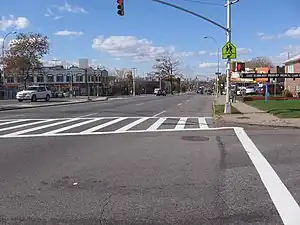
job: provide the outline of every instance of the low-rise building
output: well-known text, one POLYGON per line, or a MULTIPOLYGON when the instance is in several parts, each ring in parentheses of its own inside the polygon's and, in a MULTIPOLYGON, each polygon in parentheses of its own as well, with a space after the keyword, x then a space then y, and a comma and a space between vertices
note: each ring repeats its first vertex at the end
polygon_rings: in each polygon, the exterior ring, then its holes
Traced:
MULTIPOLYGON (((29 76, 26 82, 27 85, 44 85, 48 87, 53 91, 73 91, 75 95, 86 95, 89 87, 90 95, 107 95, 107 91, 109 87, 108 75, 108 71, 104 69, 103 70, 90 68, 84 69, 74 66, 66 69, 62 66, 56 66, 52 67, 43 67, 29 72, 29 76)), ((6 75, 4 84, 9 99, 19 90, 24 88, 24 75, 14 75, 4 74, 6 75)))
MULTIPOLYGON (((292 57, 284 62, 285 66, 285 72, 288 73, 300 73, 300 54, 297 55, 293 57, 292 57)), ((287 89, 293 93, 295 95, 297 95, 300 91, 300 79, 294 78, 296 79, 291 78, 287 78, 286 80, 285 78, 285 89, 287 89)))

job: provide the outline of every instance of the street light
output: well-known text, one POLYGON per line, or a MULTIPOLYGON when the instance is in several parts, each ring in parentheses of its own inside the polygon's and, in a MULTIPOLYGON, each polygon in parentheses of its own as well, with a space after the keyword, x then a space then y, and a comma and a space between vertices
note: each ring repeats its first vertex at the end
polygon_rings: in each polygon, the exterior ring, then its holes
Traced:
POLYGON ((215 38, 214 38, 210 36, 205 36, 204 39, 210 39, 216 44, 217 48, 217 55, 218 59, 217 61, 217 65, 216 82, 215 80, 216 84, 216 94, 218 97, 218 91, 219 93, 218 86, 218 78, 220 74, 220 48, 218 43, 215 38))
POLYGON ((4 37, 2 43, 2 64, 3 68, 2 70, 2 74, 0 78, 0 83, 2 80, 2 76, 3 78, 3 80, 5 76, 4 75, 4 68, 5 64, 4 66, 5 49, 5 41, 8 36, 13 35, 18 33, 15 31, 10 31, 12 32, 8 32, 4 37))

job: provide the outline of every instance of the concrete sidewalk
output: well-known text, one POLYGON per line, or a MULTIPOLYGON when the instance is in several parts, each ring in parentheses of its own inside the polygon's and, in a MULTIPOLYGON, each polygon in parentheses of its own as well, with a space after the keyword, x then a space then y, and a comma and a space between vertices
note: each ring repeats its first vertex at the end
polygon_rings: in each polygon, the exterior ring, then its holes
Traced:
POLYGON ((21 109, 34 108, 47 107, 63 105, 77 104, 84 103, 101 101, 105 101, 108 100, 108 97, 103 97, 91 98, 89 101, 86 96, 85 100, 84 98, 77 98, 67 99, 63 101, 49 102, 28 102, 27 104, 25 103, 18 103, 16 99, 14 104, 13 102, 6 104, 4 103, 5 99, 3 102, 1 100, 0 103, 0 111, 16 110, 21 109), (5 104, 1 104, 1 103, 3 103, 5 104))
MULTIPOLYGON (((228 122, 240 124, 255 125, 264 126, 281 127, 285 127, 300 128, 300 118, 298 119, 281 119, 271 114, 265 112, 249 105, 240 101, 235 101, 237 102, 232 103, 232 106, 236 108, 241 114, 232 114, 226 115, 228 114, 221 115, 218 119, 218 120, 222 120, 228 122)), ((221 95, 221 96, 215 98, 214 103, 216 105, 221 105, 225 104, 225 95, 221 95)))

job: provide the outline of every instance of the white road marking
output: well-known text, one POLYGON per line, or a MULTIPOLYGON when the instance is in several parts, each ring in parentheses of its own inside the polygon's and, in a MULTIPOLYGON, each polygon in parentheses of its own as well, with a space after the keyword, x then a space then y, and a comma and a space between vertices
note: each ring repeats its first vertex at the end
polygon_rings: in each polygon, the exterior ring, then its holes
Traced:
POLYGON ((188 118, 184 117, 183 117, 181 118, 180 118, 176 125, 174 129, 177 130, 185 129, 184 128, 188 118))
POLYGON ((94 135, 98 135, 117 134, 124 134, 122 135, 129 133, 142 133, 161 132, 173 132, 192 131, 207 131, 226 130, 231 130, 235 128, 233 127, 221 127, 217 128, 206 128, 208 129, 202 128, 187 128, 180 130, 168 129, 144 130, 129 130, 120 132, 112 131, 97 132, 85 133, 58 133, 46 135, 44 134, 27 134, 11 136, 3 136, 5 135, 0 136, 0 138, 13 138, 32 137, 48 137, 67 136, 79 136, 94 135))
POLYGON ((121 117, 123 118, 118 118, 114 120, 112 120, 103 124, 101 124, 97 126, 91 128, 83 131, 79 133, 83 134, 87 133, 91 133, 95 131, 106 127, 112 125, 128 118, 124 117, 121 117))
POLYGON ((87 120, 80 123, 78 123, 68 126, 58 129, 43 133, 43 134, 48 135, 57 133, 67 130, 78 127, 91 123, 101 120, 103 118, 96 118, 98 119, 87 120))
POLYGON ((140 119, 133 122, 127 125, 120 128, 121 129, 116 130, 116 132, 125 131, 126 131, 134 127, 143 122, 147 120, 149 118, 140 118, 140 119))
POLYGON ((163 111, 161 111, 161 112, 154 115, 152 116, 155 117, 156 117, 166 112, 165 110, 163 111))
POLYGON ((176 105, 178 106, 183 105, 181 104, 183 103, 179 103, 179 104, 176 105))
POLYGON ((205 118, 199 117, 201 118, 198 118, 199 127, 206 128, 208 128, 208 126, 205 118))
POLYGON ((83 115, 85 116, 81 116, 78 118, 82 118, 90 116, 97 115, 99 113, 90 113, 92 114, 83 115))
POLYGON ((30 123, 22 124, 16 126, 1 128, 0 131, 4 131, 9 130, 16 129, 28 126, 35 125, 48 122, 54 121, 56 119, 47 119, 49 120, 44 120, 30 123))
POLYGON ((137 105, 137 106, 145 104, 143 103, 139 103, 135 105, 137 105))
POLYGON ((167 118, 159 118, 158 120, 147 129, 147 131, 155 131, 164 123, 167 118))
POLYGON ((38 130, 47 128, 63 124, 71 122, 78 120, 80 119, 78 118, 72 118, 74 119, 62 121, 54 123, 41 126, 37 127, 35 127, 23 130, 8 134, 2 135, 5 136, 14 136, 22 134, 27 133, 38 130))
POLYGON ((237 136, 255 167, 275 206, 284 224, 285 225, 300 225, 300 208, 299 206, 287 188, 280 179, 272 167, 265 158, 245 132, 243 128, 236 127, 234 130, 237 136))
MULTIPOLYGON (((10 124, 21 122, 25 120, 14 120, 14 121, 3 122, 3 123, 0 123, 0 126, 3 126, 3 125, 9 125, 10 124)), ((26 121, 26 120, 25 121, 26 121)))

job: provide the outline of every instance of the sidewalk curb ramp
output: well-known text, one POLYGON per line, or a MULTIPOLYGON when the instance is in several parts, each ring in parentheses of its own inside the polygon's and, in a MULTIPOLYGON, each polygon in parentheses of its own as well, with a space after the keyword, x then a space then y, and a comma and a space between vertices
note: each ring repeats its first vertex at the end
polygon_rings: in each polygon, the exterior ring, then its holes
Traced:
POLYGON ((1 108, 1 105, 0 107, 0 111, 20 110, 23 109, 39 108, 46 107, 50 107, 64 105, 80 104, 84 103, 97 102, 102 101, 106 101, 110 98, 107 97, 106 98, 98 99, 94 99, 87 100, 89 99, 84 100, 74 101, 66 102, 62 102, 50 104, 33 105, 31 106, 9 106, 1 108))

